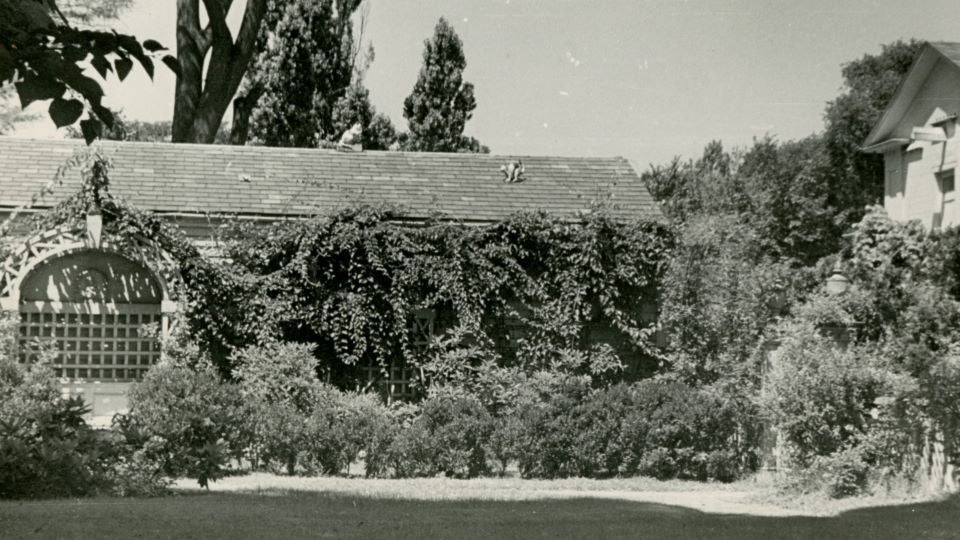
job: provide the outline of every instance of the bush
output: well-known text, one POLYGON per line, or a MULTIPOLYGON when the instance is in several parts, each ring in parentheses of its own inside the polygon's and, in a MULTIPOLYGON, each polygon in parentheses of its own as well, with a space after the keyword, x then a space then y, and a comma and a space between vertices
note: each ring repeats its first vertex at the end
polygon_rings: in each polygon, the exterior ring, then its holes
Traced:
POLYGON ((407 428, 401 431, 392 444, 390 451, 395 475, 399 477, 432 476, 442 473, 451 477, 466 478, 475 477, 487 471, 486 449, 493 426, 492 418, 476 397, 449 395, 429 398, 422 403, 419 414, 407 428))
POLYGON ((676 477, 703 480, 731 481, 739 476, 748 460, 749 448, 738 440, 743 432, 739 418, 751 416, 750 410, 723 399, 713 391, 696 389, 682 384, 646 381, 632 385, 615 385, 606 389, 590 390, 587 381, 573 379, 557 386, 554 393, 542 402, 523 409, 520 416, 522 428, 516 431, 517 455, 521 473, 525 477, 557 477, 574 476, 602 477, 623 474, 641 474, 663 479, 676 477))
POLYGON ((257 345, 238 350, 231 356, 230 362, 234 367, 232 375, 239 383, 241 391, 247 398, 261 400, 270 403, 286 402, 299 411, 310 411, 313 405, 316 391, 318 359, 312 354, 316 346, 300 343, 278 342, 269 342, 262 345, 257 345))
POLYGON ((620 473, 631 441, 623 436, 624 423, 631 415, 635 400, 631 387, 625 384, 620 384, 593 392, 577 410, 575 450, 578 466, 578 474, 582 476, 614 476, 620 473))
MULTIPOLYGON (((89 411, 81 398, 61 399, 59 382, 43 361, 25 366, 16 364, 5 355, 0 355, 0 498, 22 498, 80 496, 104 493, 125 493, 126 487, 121 475, 122 463, 126 458, 125 447, 109 437, 90 428, 82 417, 89 411)), ((146 480, 145 487, 151 489, 158 483, 146 480)))
POLYGON ((884 393, 884 373, 877 369, 881 362, 869 348, 854 346, 843 349, 811 324, 799 322, 785 327, 789 330, 783 339, 778 360, 769 369, 761 401, 766 415, 790 445, 793 458, 800 467, 810 466, 815 458, 828 456, 858 442, 866 434, 869 415, 876 398, 884 393))
POLYGON ((523 405, 519 409, 519 417, 523 427, 517 446, 517 458, 521 475, 526 478, 533 477, 553 478, 572 476, 580 473, 577 444, 577 409, 590 393, 589 379, 585 377, 570 377, 551 381, 533 380, 533 384, 544 383, 542 387, 536 389, 540 401, 523 405))
POLYGON ((866 491, 868 484, 870 465, 866 463, 860 449, 855 447, 837 452, 829 456, 816 458, 812 469, 821 477, 822 485, 826 495, 831 498, 840 498, 857 495, 866 491))
POLYGON ((519 443, 524 432, 524 425, 519 417, 513 414, 494 418, 492 429, 486 450, 490 461, 496 466, 498 474, 502 477, 505 473, 509 463, 519 458, 519 443))
POLYGON ((634 404, 624 421, 623 434, 626 440, 624 470, 664 479, 673 477, 700 480, 732 481, 737 478, 749 461, 749 446, 739 442, 743 427, 753 419, 751 410, 708 389, 697 389, 682 384, 646 381, 633 385, 634 404))
POLYGON ((337 390, 318 381, 316 374, 317 360, 313 355, 313 346, 295 343, 269 342, 263 345, 252 346, 239 350, 232 355, 233 375, 238 380, 238 388, 249 408, 252 439, 252 456, 258 465, 282 467, 290 476, 296 472, 298 462, 308 471, 334 472, 338 470, 337 448, 331 448, 336 442, 329 434, 333 419, 337 390))
POLYGON ((343 462, 348 466, 362 457, 364 461, 365 475, 369 477, 386 475, 389 464, 389 449, 399 428, 396 413, 382 403, 377 395, 369 394, 345 393, 340 398, 339 405, 340 409, 343 462))
POLYGON ((118 415, 114 420, 114 426, 134 448, 142 450, 142 459, 157 462, 164 475, 196 478, 202 487, 207 487, 209 482, 225 475, 229 459, 242 456, 250 438, 247 432, 247 410, 235 384, 223 382, 213 366, 200 364, 194 367, 160 364, 148 371, 143 381, 133 386, 130 392, 130 412, 126 415, 118 415))

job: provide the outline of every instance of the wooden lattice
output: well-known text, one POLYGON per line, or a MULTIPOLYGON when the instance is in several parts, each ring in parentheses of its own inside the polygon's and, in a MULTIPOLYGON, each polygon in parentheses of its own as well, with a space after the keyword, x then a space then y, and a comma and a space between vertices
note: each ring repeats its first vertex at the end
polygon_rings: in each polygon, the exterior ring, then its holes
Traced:
POLYGON ((83 239, 83 231, 73 230, 65 226, 49 230, 29 238, 17 247, 0 266, 0 297, 8 297, 14 294, 13 288, 16 284, 17 279, 33 261, 43 259, 48 252, 63 249, 71 245, 75 245, 83 239))
POLYGON ((119 237, 105 235, 99 249, 106 253, 115 253, 155 272, 163 290, 162 302, 151 304, 39 301, 21 302, 19 287, 38 264, 90 248, 83 227, 62 226, 34 236, 21 243, 0 266, 0 295, 6 308, 20 312, 20 322, 17 343, 20 362, 34 361, 47 348, 52 348, 55 355, 52 365, 59 377, 76 381, 124 382, 140 380, 146 371, 161 358, 160 342, 156 338, 141 335, 142 325, 157 325, 162 332, 170 325, 164 313, 173 309, 170 304, 181 283, 176 264, 170 256, 154 242, 147 238, 133 236, 119 237))
MULTIPOLYGON (((21 243, 0 266, 0 298, 15 296, 17 291, 14 290, 27 268, 36 261, 45 259, 54 252, 64 251, 83 242, 85 238, 85 230, 81 227, 62 226, 36 235, 21 243)), ((130 236, 121 238, 105 233, 103 244, 105 249, 116 252, 148 268, 155 269, 160 275, 169 295, 174 299, 181 282, 177 265, 167 252, 150 239, 140 236, 130 236)))
POLYGON ((122 382, 140 380, 146 371, 160 359, 160 344, 157 339, 140 335, 142 324, 160 324, 162 315, 150 306, 123 306, 122 312, 106 313, 66 313, 47 304, 39 309, 21 312, 21 323, 19 329, 19 362, 34 362, 44 346, 53 347, 57 350, 57 359, 52 366, 58 377, 74 380, 93 380, 109 382, 122 382))
MULTIPOLYGON (((379 387, 389 401, 408 401, 417 398, 417 392, 414 383, 418 374, 416 369, 412 367, 406 362, 396 362, 384 369, 376 365, 367 365, 362 368, 367 384, 379 387)), ((425 351, 434 335, 435 315, 434 310, 418 310, 411 319, 410 334, 412 349, 416 355, 422 355, 425 351)))

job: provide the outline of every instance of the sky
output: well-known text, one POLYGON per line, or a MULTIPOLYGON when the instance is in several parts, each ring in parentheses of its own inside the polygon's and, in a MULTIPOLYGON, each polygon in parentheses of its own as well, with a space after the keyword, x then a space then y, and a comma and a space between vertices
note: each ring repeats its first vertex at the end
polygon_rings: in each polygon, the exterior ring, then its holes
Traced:
MULTIPOLYGON (((782 140, 801 138, 821 130, 824 106, 842 91, 841 66, 898 39, 960 41, 960 2, 954 0, 682 0, 369 0, 365 40, 373 44, 376 56, 364 79, 375 107, 403 129, 402 101, 411 91, 421 65, 424 42, 441 16, 448 19, 462 39, 468 64, 463 77, 474 84, 478 106, 465 130, 500 155, 626 156, 639 169, 667 162, 675 156, 696 157, 708 141, 719 139, 728 147, 744 146, 767 134, 782 140)), ((114 78, 104 85, 107 106, 123 110, 126 117, 147 120, 172 119, 174 75, 160 66, 152 83, 139 68, 120 85, 114 78)), ((115 27, 143 39, 155 39, 174 49, 176 4, 173 0, 138 0, 115 27)), ((16 130, 15 136, 62 137, 46 117, 16 130)), ((241 11, 244 0, 234 0, 233 16, 241 11)))

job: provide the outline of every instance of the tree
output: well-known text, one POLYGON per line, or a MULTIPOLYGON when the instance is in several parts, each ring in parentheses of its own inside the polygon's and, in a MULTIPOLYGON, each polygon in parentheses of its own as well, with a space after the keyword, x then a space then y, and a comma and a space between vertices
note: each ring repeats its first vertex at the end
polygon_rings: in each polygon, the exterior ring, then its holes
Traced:
POLYGON ((749 198, 749 206, 741 211, 741 221, 754 228, 765 253, 803 265, 810 265, 840 249, 844 230, 843 219, 847 209, 835 206, 830 199, 831 184, 825 179, 832 177, 833 172, 826 155, 823 137, 815 135, 796 141, 778 142, 770 138, 759 139, 742 157, 737 173, 749 198))
MULTIPOLYGON (((172 121, 151 121, 131 120, 126 118, 120 110, 114 114, 114 122, 113 126, 103 131, 102 136, 104 140, 141 142, 172 142, 172 121)), ((215 139, 214 144, 228 144, 230 136, 229 126, 222 125, 215 139)), ((67 138, 82 138, 82 133, 71 125, 67 130, 67 138)))
POLYGON ((395 146, 399 146, 398 134, 389 117, 381 113, 375 113, 370 123, 363 131, 363 145, 365 149, 374 150, 393 150, 395 146))
POLYGON ((462 73, 466 66, 466 61, 461 40, 446 20, 442 17, 437 24, 432 39, 426 41, 421 70, 412 92, 404 101, 404 117, 408 120, 410 134, 406 145, 410 150, 447 152, 466 151, 481 151, 485 148, 477 140, 462 136, 465 126, 476 106, 473 84, 463 81, 462 73))
POLYGON ((396 131, 389 118, 385 114, 377 113, 369 99, 369 90, 363 86, 362 79, 357 79, 347 90, 345 95, 336 101, 334 106, 332 131, 328 132, 333 137, 326 139, 331 142, 335 140, 352 127, 359 124, 362 128, 360 141, 364 149, 373 150, 388 150, 396 140, 396 131))
POLYGON ((704 149, 702 157, 696 161, 690 160, 684 162, 677 156, 668 166, 653 166, 646 172, 641 175, 641 179, 666 215, 678 223, 684 223, 697 214, 731 210, 732 203, 729 199, 742 198, 740 194, 734 192, 728 187, 733 165, 733 157, 724 151, 721 141, 711 141, 704 149), (718 196, 720 190, 727 190, 727 197, 718 196))
POLYGON ((238 88, 256 51, 256 43, 267 9, 267 0, 247 0, 240 28, 235 40, 225 20, 233 0, 202 0, 208 24, 201 28, 200 0, 177 0, 177 51, 180 64, 176 85, 173 123, 173 142, 213 143, 226 110, 238 88))
POLYGON ((271 146, 316 147, 323 142, 335 141, 356 122, 368 125, 374 114, 367 92, 362 86, 363 63, 354 36, 352 17, 363 0, 297 0, 291 2, 271 4, 257 43, 258 53, 248 72, 234 107, 234 144, 242 144, 248 135, 258 142, 271 146))
POLYGON ((134 0, 58 0, 57 5, 66 18, 78 26, 89 27, 95 27, 116 19, 120 13, 128 9, 134 0))
MULTIPOLYGON (((165 50, 157 41, 149 40, 142 43, 132 36, 105 31, 82 29, 71 24, 54 0, 0 0, 0 87, 13 81, 22 109, 35 101, 52 100, 48 112, 57 127, 72 125, 87 111, 87 118, 79 123, 81 130, 88 143, 100 135, 103 125, 111 127, 114 115, 102 105, 103 91, 99 83, 84 73, 87 61, 104 79, 112 70, 122 81, 133 67, 133 60, 137 60, 150 77, 154 74, 153 54, 165 50)), ((177 60, 167 54, 161 59, 172 69, 177 70, 177 60)))
POLYGON ((826 149, 834 172, 833 176, 823 178, 829 185, 827 204, 845 211, 841 221, 849 226, 860 220, 867 205, 876 203, 882 197, 884 177, 882 156, 861 152, 861 145, 889 103, 904 76, 923 46, 922 42, 912 40, 908 42, 899 41, 883 46, 880 53, 875 55, 868 54, 843 66, 844 92, 828 104, 824 116, 826 125, 824 134, 826 149))

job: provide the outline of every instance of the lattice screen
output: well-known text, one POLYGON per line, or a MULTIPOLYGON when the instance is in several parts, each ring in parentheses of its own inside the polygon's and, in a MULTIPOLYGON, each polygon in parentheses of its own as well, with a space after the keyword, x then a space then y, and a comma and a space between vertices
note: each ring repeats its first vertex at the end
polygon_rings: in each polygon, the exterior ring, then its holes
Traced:
POLYGON ((21 363, 35 358, 42 342, 51 342, 58 352, 57 362, 53 366, 58 376, 62 378, 118 382, 140 380, 146 371, 160 359, 160 342, 140 335, 140 326, 152 323, 161 324, 162 315, 150 306, 145 306, 138 312, 137 306, 124 306, 126 313, 62 313, 50 308, 32 312, 22 312, 18 343, 21 363))
MULTIPOLYGON (((386 394, 388 401, 400 400, 402 401, 411 400, 417 397, 417 392, 413 383, 417 376, 417 370, 404 363, 395 363, 388 368, 385 377, 379 366, 373 365, 366 366, 362 368, 366 382, 377 384, 386 394)), ((434 310, 418 310, 411 321, 410 332, 411 345, 416 354, 420 354, 425 351, 434 333, 435 314, 434 310)))

